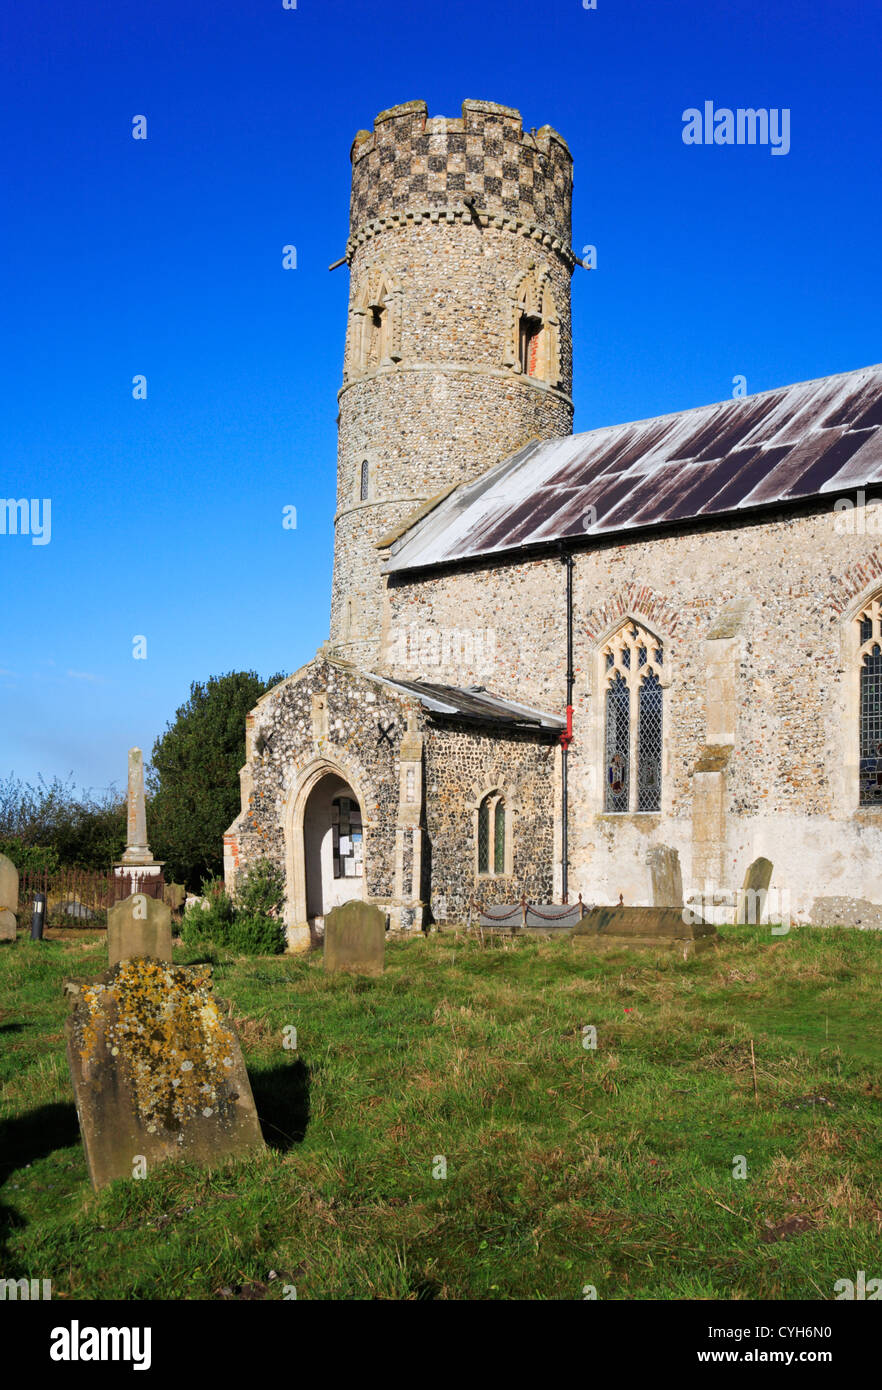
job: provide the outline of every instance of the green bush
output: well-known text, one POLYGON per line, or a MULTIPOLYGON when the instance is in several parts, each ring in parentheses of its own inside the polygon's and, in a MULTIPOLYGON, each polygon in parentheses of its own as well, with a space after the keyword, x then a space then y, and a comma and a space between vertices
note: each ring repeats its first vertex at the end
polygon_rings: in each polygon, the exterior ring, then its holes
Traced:
POLYGON ((285 890, 284 875, 277 865, 267 859, 261 859, 252 866, 246 875, 241 876, 237 884, 236 905, 243 913, 259 916, 272 916, 280 914, 284 902, 285 890))
POLYGON ((180 933, 185 945, 198 946, 208 943, 224 946, 230 945, 230 936, 235 916, 235 910, 232 900, 226 892, 223 878, 211 877, 203 882, 203 897, 208 903, 195 903, 184 911, 180 933))
POLYGON ((45 871, 51 874, 59 867, 59 855, 56 847, 44 845, 25 844, 20 837, 0 837, 0 853, 12 860, 19 873, 39 873, 45 871))
POLYGON ((208 878, 203 884, 203 896, 208 905, 196 904, 185 911, 181 927, 181 938, 188 947, 211 944, 225 947, 239 954, 269 955, 284 952, 286 942, 284 925, 279 914, 284 900, 284 881, 282 873, 269 860, 258 861, 237 887, 237 898, 235 904, 227 893, 222 878, 208 878))
POLYGON ((239 954, 270 955, 284 952, 286 942, 284 926, 281 920, 267 916, 247 914, 243 912, 237 912, 231 929, 229 946, 239 954))

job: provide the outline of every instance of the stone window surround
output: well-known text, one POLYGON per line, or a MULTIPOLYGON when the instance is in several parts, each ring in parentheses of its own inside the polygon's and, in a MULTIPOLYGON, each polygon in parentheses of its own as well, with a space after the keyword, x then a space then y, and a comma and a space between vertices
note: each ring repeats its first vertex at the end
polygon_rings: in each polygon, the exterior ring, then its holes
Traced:
POLYGON ((841 736, 839 740, 838 777, 835 782, 834 802, 845 816, 876 823, 882 814, 882 806, 862 805, 860 801, 859 773, 860 753, 860 676, 863 659, 860 637, 860 618, 863 613, 875 613, 874 604, 882 604, 882 587, 875 578, 850 604, 843 613, 840 625, 840 661, 844 677, 839 705, 841 736))
POLYGON ((353 296, 350 311, 350 328, 346 347, 344 380, 351 380, 374 374, 377 369, 394 365, 401 359, 402 305, 403 296, 402 291, 386 267, 380 263, 366 268, 356 292, 353 296), (385 321, 381 329, 381 341, 385 349, 376 369, 368 370, 367 363, 369 336, 367 329, 368 313, 378 309, 383 310, 385 321))
POLYGON ((377 460, 376 451, 369 447, 363 447, 355 457, 354 476, 351 491, 352 500, 351 507, 346 510, 369 506, 377 500, 375 492, 377 473, 377 460), (361 498, 361 485, 362 465, 365 461, 367 465, 367 498, 361 498))
POLYGON ((514 793, 512 788, 494 784, 484 788, 471 803, 474 877, 476 883, 500 881, 502 879, 514 877, 513 850, 514 793), (478 832, 480 806, 490 798, 489 813, 489 830, 491 847, 494 842, 496 805, 502 800, 504 809, 505 837, 504 868, 502 873, 478 871, 478 832))
MULTIPOLYGON (((639 611, 629 609, 624 615, 620 615, 593 639, 587 669, 589 674, 585 689, 588 699, 584 741, 589 768, 597 769, 597 775, 588 778, 587 799, 590 813, 616 824, 635 820, 643 825, 670 813, 670 757, 668 740, 662 739, 661 804, 658 811, 642 811, 612 812, 605 809, 606 664, 605 650, 617 634, 632 625, 659 644, 664 654, 662 669, 657 671, 662 691, 668 690, 673 683, 674 667, 671 637, 639 611)), ((636 800, 636 769, 632 767, 631 799, 636 800)), ((634 728, 632 738, 637 735, 634 728)))
POLYGON ((509 285, 508 294, 509 321, 506 348, 503 364, 523 379, 543 383, 553 388, 558 386, 560 379, 560 325, 553 294, 550 272, 546 266, 539 266, 531 260, 509 285), (520 362, 520 324, 523 317, 537 320, 541 325, 536 374, 523 373, 520 362))

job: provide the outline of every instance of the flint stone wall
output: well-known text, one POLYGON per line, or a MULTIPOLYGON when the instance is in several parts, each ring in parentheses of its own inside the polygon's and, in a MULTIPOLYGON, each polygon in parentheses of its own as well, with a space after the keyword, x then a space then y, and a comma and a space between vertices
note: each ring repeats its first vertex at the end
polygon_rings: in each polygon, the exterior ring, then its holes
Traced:
MULTIPOLYGON (((679 851, 685 893, 702 892, 711 872, 714 887, 736 895, 749 863, 761 855, 774 861, 773 893, 788 893, 795 920, 814 921, 834 900, 839 921, 851 900, 861 900, 852 920, 868 921, 867 904, 882 904, 882 809, 857 805, 857 667, 847 659, 855 606, 882 583, 882 543, 874 535, 845 531, 830 505, 806 507, 800 514, 723 523, 707 528, 600 542, 577 552, 574 570, 574 741, 570 754, 571 881, 596 902, 651 903, 647 848, 667 844, 679 851), (599 647, 613 624, 631 614, 662 636, 671 684, 665 692, 663 794, 660 814, 603 815, 602 690, 599 647), (696 769, 707 744, 729 745, 718 868, 704 846, 694 847, 693 802, 696 769), (722 664, 711 659, 714 632, 726 650, 722 664), (738 621, 715 628, 732 605, 738 621)), ((462 628, 464 615, 476 634, 494 630, 494 643, 479 642, 480 664, 440 665, 425 678, 460 685, 478 683, 543 709, 561 708, 566 670, 563 574, 556 555, 391 579, 384 660, 390 672, 414 679, 414 671, 394 660, 403 648, 397 633, 462 628)))

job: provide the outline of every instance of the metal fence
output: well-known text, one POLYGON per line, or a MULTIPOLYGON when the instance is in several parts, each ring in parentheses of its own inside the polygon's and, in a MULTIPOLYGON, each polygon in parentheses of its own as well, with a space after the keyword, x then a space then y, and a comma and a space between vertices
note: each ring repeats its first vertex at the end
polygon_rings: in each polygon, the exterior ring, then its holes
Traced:
POLYGON ((94 921, 94 914, 105 912, 112 902, 113 881, 110 873, 66 867, 52 871, 42 870, 20 872, 18 908, 21 922, 25 919, 20 914, 30 912, 34 895, 39 892, 47 895, 47 916, 62 917, 67 925, 86 928, 104 923, 94 921))

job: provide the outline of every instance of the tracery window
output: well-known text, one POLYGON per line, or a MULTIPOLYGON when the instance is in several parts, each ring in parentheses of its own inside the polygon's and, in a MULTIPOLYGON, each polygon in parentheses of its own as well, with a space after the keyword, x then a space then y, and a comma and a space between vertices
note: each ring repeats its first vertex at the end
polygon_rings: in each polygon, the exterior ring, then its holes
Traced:
POLYGON ((663 694, 661 680, 663 649, 661 642, 633 621, 629 621, 603 646, 603 681, 605 693, 604 810, 609 813, 656 812, 661 809, 661 781, 663 734, 663 694))
POLYGON ((860 700, 859 725, 860 745, 859 758, 859 804, 864 805, 882 805, 882 599, 878 598, 871 601, 858 616, 860 700))
POLYGON ((485 796, 481 802, 478 811, 477 836, 477 866, 479 875, 503 875, 506 871, 506 815, 504 798, 496 791, 485 796))
POLYGON ((510 287, 511 318, 509 343, 504 362, 523 375, 532 377, 552 385, 558 385, 560 376, 559 337, 559 324, 548 270, 531 265, 510 287))
POLYGON ((352 301, 350 327, 344 376, 349 379, 391 364, 401 359, 401 291, 382 267, 372 267, 367 270, 352 301))

